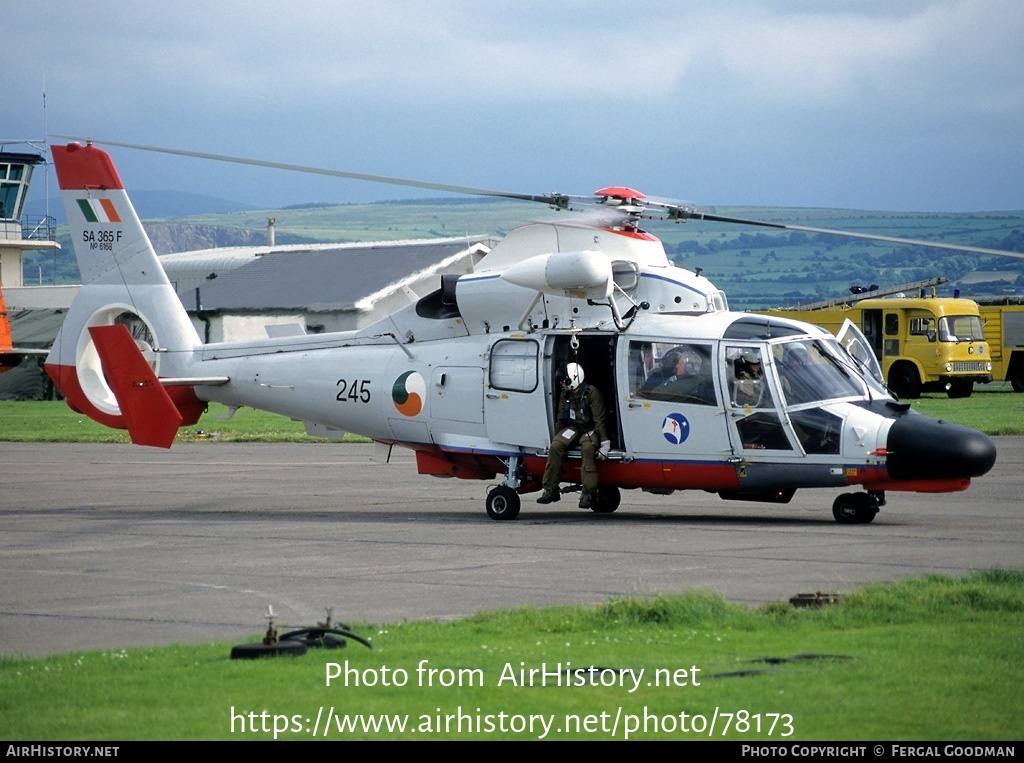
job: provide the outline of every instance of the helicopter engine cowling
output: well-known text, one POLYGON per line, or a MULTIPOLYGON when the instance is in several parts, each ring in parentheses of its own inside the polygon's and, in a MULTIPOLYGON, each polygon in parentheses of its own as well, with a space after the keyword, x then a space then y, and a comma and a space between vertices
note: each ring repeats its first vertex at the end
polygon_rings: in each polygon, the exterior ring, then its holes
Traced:
POLYGON ((523 287, 553 295, 593 299, 606 299, 612 294, 613 272, 611 262, 605 253, 590 250, 553 253, 531 257, 508 268, 501 276, 502 280, 523 287))

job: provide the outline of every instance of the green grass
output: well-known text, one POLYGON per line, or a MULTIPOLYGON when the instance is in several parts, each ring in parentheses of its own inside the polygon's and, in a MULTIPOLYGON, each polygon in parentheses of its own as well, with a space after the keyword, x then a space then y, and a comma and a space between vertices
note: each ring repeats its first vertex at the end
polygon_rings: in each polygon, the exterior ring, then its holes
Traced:
POLYGON ((728 603, 717 594, 699 591, 675 597, 614 600, 598 607, 560 607, 483 613, 459 622, 416 622, 354 627, 373 640, 373 652, 351 642, 348 648, 254 661, 230 661, 230 644, 85 652, 47 658, 0 658, 0 738, 11 740, 255 739, 272 737, 276 715, 283 739, 307 739, 320 708, 351 717, 378 714, 402 717, 419 730, 339 733, 333 725, 328 739, 533 739, 542 731, 472 733, 443 728, 445 717, 464 713, 475 719, 538 715, 555 718, 547 739, 622 739, 629 722, 632 739, 664 740, 709 738, 677 728, 682 712, 690 729, 719 712, 714 740, 1021 740, 1020 714, 1024 708, 1024 573, 996 570, 957 579, 939 575, 863 588, 828 609, 795 609, 781 602, 753 610, 728 603), (519 685, 520 669, 563 669, 598 666, 626 686, 519 685), (589 720, 593 731, 567 731, 566 715, 589 720), (416 672, 421 662, 435 671, 432 686, 416 672), (674 732, 656 731, 653 719, 670 719, 674 732), (333 662, 342 676, 326 683, 333 662), (268 732, 250 730, 262 726, 265 711, 268 732), (632 676, 644 671, 635 691, 632 676), (609 731, 621 710, 615 736, 609 731))
POLYGON ((910 401, 913 409, 930 416, 973 428, 991 435, 1024 435, 1024 394, 1014 393, 1007 383, 995 385, 976 386, 975 391, 969 398, 951 399, 944 393, 924 393, 920 399, 910 401))

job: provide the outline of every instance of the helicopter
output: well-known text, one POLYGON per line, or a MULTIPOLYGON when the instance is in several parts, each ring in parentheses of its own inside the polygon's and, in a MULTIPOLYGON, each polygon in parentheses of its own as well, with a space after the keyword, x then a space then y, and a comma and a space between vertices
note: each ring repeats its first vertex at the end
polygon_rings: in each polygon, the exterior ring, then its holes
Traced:
MULTIPOLYGON (((663 495, 700 489, 730 500, 787 503, 799 488, 845 489, 832 505, 835 521, 846 524, 870 523, 893 491, 944 493, 964 490, 995 463, 996 447, 986 434, 917 413, 888 392, 869 344, 851 323, 836 336, 807 323, 729 310, 727 296, 704 276, 672 264, 659 240, 641 228, 643 219, 704 219, 894 241, 890 238, 708 215, 689 207, 653 200, 627 186, 606 186, 590 196, 513 194, 200 154, 207 157, 460 192, 539 201, 561 210, 597 210, 591 217, 524 224, 501 239, 467 275, 442 275, 437 289, 367 327, 358 330, 203 344, 163 270, 109 154, 91 141, 51 146, 83 282, 47 358, 45 368, 72 408, 107 426, 126 429, 135 444, 168 448, 180 427, 194 425, 211 401, 228 406, 229 415, 244 406, 275 412, 317 427, 360 434, 385 446, 410 448, 420 474, 490 482, 485 509, 493 520, 515 520, 525 495, 539 491, 555 424, 559 371, 575 362, 606 400, 609 446, 597 466, 599 485, 589 510, 607 515, 619 507, 624 489, 663 495), (674 390, 654 382, 680 359, 701 384, 674 390), (133 335, 124 322, 126 313, 147 328, 133 335)), ((572 450, 561 466, 560 493, 580 489, 581 453, 572 450)), ((994 254, 1004 251, 937 245, 994 254)))

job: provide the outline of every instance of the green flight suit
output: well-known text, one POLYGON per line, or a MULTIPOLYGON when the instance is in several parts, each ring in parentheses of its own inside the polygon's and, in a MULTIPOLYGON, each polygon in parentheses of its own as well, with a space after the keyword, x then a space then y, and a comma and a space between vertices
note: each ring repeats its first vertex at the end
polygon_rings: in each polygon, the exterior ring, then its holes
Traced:
POLYGON ((597 387, 584 383, 575 390, 562 389, 556 411, 556 432, 551 444, 542 484, 545 490, 557 490, 561 474, 561 469, 566 453, 575 445, 579 445, 582 457, 581 470, 582 489, 586 492, 594 492, 598 488, 596 457, 602 441, 609 440, 605 423, 606 409, 603 397, 597 387))

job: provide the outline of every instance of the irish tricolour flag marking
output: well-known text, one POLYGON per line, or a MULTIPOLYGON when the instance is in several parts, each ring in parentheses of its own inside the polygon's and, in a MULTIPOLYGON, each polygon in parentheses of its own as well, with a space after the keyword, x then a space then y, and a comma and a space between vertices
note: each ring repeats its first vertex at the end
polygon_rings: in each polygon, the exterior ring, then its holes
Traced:
POLYGON ((94 223, 108 222, 109 223, 120 223, 121 219, 114 205, 110 199, 102 198, 104 199, 80 198, 77 202, 87 222, 94 223))

